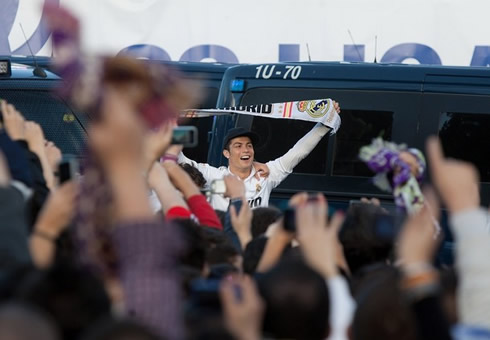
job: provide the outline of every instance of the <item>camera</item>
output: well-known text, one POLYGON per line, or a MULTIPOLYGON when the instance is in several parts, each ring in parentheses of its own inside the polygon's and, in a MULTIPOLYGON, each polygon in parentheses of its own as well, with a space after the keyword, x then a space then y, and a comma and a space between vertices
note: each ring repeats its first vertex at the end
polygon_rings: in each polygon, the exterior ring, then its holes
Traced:
POLYGON ((194 126, 178 126, 173 129, 171 144, 181 144, 185 148, 197 146, 198 142, 198 129, 194 126))
POLYGON ((215 179, 217 180, 213 180, 210 185, 210 194, 218 194, 223 195, 226 191, 226 185, 224 179, 215 179))

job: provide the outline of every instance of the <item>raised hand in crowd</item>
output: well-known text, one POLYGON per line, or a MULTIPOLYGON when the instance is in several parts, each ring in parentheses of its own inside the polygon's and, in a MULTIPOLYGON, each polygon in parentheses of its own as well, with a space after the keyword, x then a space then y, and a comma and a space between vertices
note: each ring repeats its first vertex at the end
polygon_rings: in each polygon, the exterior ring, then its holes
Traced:
POLYGON ((242 197, 242 203, 238 213, 237 208, 233 205, 230 206, 230 214, 232 226, 236 233, 239 239, 242 249, 245 249, 247 244, 252 240, 251 224, 253 215, 251 209, 247 203, 245 197, 242 197))
POLYGON ((44 134, 40 125, 34 122, 30 121, 25 121, 25 139, 28 145, 30 151, 37 155, 41 164, 44 178, 46 182, 47 187, 52 191, 55 187, 55 178, 54 173, 57 167, 52 168, 46 153, 45 144, 46 143, 45 139, 44 134))
MULTIPOLYGON (((279 260, 285 248, 291 244, 295 237, 294 233, 284 229, 284 218, 281 218, 280 220, 270 226, 267 232, 268 241, 256 269, 257 272, 265 272, 272 268, 279 260)), ((308 194, 305 192, 294 194, 289 201, 289 207, 295 207, 300 204, 302 204, 308 200, 308 194)))
POLYGON ((31 121, 25 121, 25 138, 30 150, 35 153, 39 156, 40 154, 45 155, 45 143, 46 143, 43 131, 41 127, 38 123, 31 121))
POLYGON ((157 161, 169 148, 172 136, 173 123, 163 124, 156 131, 151 131, 146 135, 144 145, 145 162, 151 165, 148 175, 148 183, 151 189, 155 191, 162 207, 163 214, 166 214, 172 208, 177 206, 187 209, 189 208, 184 198, 173 185, 168 173, 164 166, 164 164, 157 161))
MULTIPOLYGON (((162 165, 166 170, 173 185, 176 189, 180 191, 185 199, 188 200, 193 196, 201 194, 200 188, 196 185, 192 179, 187 173, 186 171, 181 168, 177 162, 177 156, 182 149, 182 145, 170 145, 167 150, 165 154, 162 158, 162 165)), ((172 134, 172 130, 169 131, 170 139, 172 134)))
POLYGON ((30 238, 30 245, 31 255, 35 265, 40 268, 45 268, 52 264, 56 248, 55 243, 59 236, 69 225, 73 218, 75 210, 76 197, 78 193, 78 184, 72 181, 68 181, 60 186, 57 190, 51 192, 35 223, 33 232, 30 238))
POLYGON ((426 202, 421 210, 417 213, 409 216, 405 222, 401 232, 398 237, 397 248, 397 255, 399 263, 404 271, 409 275, 411 270, 423 267, 430 268, 442 237, 434 238, 433 221, 439 219, 440 212, 438 199, 432 189, 424 190, 424 195, 426 202))
POLYGON ((154 190, 162 206, 162 212, 166 215, 169 210, 174 207, 183 207, 188 209, 188 205, 183 197, 176 189, 173 185, 169 177, 167 172, 162 164, 158 162, 153 162, 153 165, 148 175, 148 181, 150 188, 154 190))
POLYGON ((0 186, 4 187, 9 185, 11 180, 11 176, 9 171, 7 162, 2 152, 0 150, 0 186))
MULTIPOLYGON (((215 211, 207 201, 205 196, 201 193, 201 189, 196 183, 189 173, 180 166, 177 162, 177 155, 181 150, 183 145, 172 145, 167 149, 167 153, 160 159, 162 160, 161 164, 165 169, 171 182, 170 184, 178 190, 177 194, 185 199, 186 202, 189 209, 189 214, 191 213, 196 217, 199 222, 199 224, 218 229, 223 229, 221 222, 215 211)), ((172 135, 172 130, 170 130, 168 134, 172 135)), ((196 168, 195 172, 199 172, 196 168)))
POLYGON ((225 190, 224 196, 229 198, 232 199, 240 199, 245 198, 245 186, 243 182, 236 176, 231 175, 227 175, 223 177, 223 178, 226 188, 226 192, 225 190))
POLYGON ((0 107, 3 117, 3 121, 4 127, 7 133, 12 140, 25 140, 25 130, 24 123, 25 121, 22 115, 13 105, 9 104, 4 100, 0 100, 0 107))
POLYGON ((432 181, 450 213, 450 226, 456 241, 456 266, 459 278, 457 297, 458 314, 462 325, 490 329, 490 314, 488 308, 490 304, 490 296, 488 292, 490 273, 490 265, 484 259, 490 258, 490 236, 488 232, 488 212, 480 207, 479 186, 479 177, 476 169, 471 163, 445 158, 439 139, 432 136, 427 142, 427 151, 432 181))
POLYGON ((116 209, 116 220, 124 220, 152 218, 153 214, 149 205, 146 190, 146 186, 143 174, 146 166, 143 150, 145 128, 143 123, 139 117, 133 103, 123 90, 110 87, 106 87, 102 110, 102 118, 97 124, 93 124, 89 132, 90 145, 106 173, 114 193, 116 209))
POLYGON ((469 163, 453 159, 445 159, 440 141, 435 137, 430 137, 427 142, 427 151, 431 175, 432 180, 443 201, 451 213, 454 213, 479 207, 480 203, 479 190, 479 177, 476 168, 469 163))
POLYGON ((380 206, 381 204, 379 200, 380 199, 374 198, 370 198, 362 197, 360 201, 363 203, 372 204, 376 206, 380 206))
POLYGON ((62 154, 60 149, 56 146, 54 142, 50 141, 45 142, 45 151, 48 162, 53 171, 56 171, 60 162, 62 159, 62 154))
POLYGON ((172 137, 172 131, 174 126, 177 125, 172 121, 161 125, 158 129, 154 130, 150 130, 146 135, 144 143, 144 147, 145 159, 148 165, 149 170, 152 166, 153 162, 157 160, 166 152, 170 145, 172 137))
POLYGON ((421 210, 409 216, 404 225, 398 237, 397 248, 397 254, 402 274, 401 287, 404 294, 410 303, 416 319, 419 339, 451 339, 449 332, 449 324, 441 307, 441 302, 439 298, 439 278, 438 271, 432 266, 441 238, 434 238, 433 222, 439 218, 439 203, 433 189, 425 189, 424 193, 425 203, 421 210))
POLYGON ((264 303, 259 295, 254 282, 249 276, 235 276, 227 278, 223 280, 220 289, 220 295, 223 311, 225 323, 228 329, 237 340, 250 340, 261 339, 261 331, 264 312, 264 303))
POLYGON ((338 255, 339 240, 338 239, 338 233, 344 219, 343 213, 337 211, 332 217, 330 222, 327 222, 328 210, 328 206, 326 200, 323 195, 317 193, 317 200, 311 201, 296 206, 296 215, 297 237, 306 260, 310 266, 326 278, 332 278, 338 274, 337 266, 339 262, 338 255))
POLYGON ((173 144, 168 147, 165 153, 167 154, 165 155, 171 155, 178 156, 181 151, 183 150, 183 146, 178 144, 173 144))

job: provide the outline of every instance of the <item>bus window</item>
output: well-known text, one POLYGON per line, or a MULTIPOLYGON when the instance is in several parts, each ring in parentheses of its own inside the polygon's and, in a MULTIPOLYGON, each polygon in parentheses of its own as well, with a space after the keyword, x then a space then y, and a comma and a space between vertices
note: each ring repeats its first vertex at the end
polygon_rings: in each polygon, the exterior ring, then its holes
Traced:
MULTIPOLYGON (((295 168, 294 172, 301 174, 322 174, 338 176, 372 177, 373 174, 358 157, 359 150, 362 146, 370 144, 373 138, 379 137, 392 142, 394 134, 395 118, 399 120, 398 136, 412 133, 416 118, 406 111, 411 109, 409 105, 402 105, 410 101, 412 106, 416 101, 416 95, 412 94, 366 91, 311 88, 257 88, 246 92, 240 104, 245 105, 307 99, 332 98, 340 102, 342 125, 334 138, 323 138, 317 147, 295 168), (329 148, 329 143, 334 143, 334 152, 331 164, 327 159, 329 148)), ((260 143, 257 152, 259 161, 274 159, 282 155, 313 127, 313 123, 296 120, 292 121, 288 120, 254 117, 251 129, 263 137, 267 142, 260 143)), ((410 141, 398 138, 397 143, 410 141)))
POLYGON ((358 157, 360 148, 371 143, 372 139, 381 136, 384 140, 391 141, 392 139, 393 112, 383 111, 359 110, 342 110, 341 116, 342 120, 342 128, 338 131, 336 140, 334 161, 333 168, 333 175, 338 176, 358 176, 371 177, 373 173, 367 167, 358 157))
POLYGON ((490 145, 490 114, 460 113, 462 112, 445 112, 440 115, 439 124, 439 136, 442 142, 445 153, 448 157, 464 160, 473 163, 480 172, 480 182, 490 182, 490 159, 489 155, 490 145))
POLYGON ((23 115, 25 119, 37 122, 42 128, 46 139, 52 141, 59 147, 63 154, 67 154, 79 156, 83 149, 87 138, 85 130, 87 119, 86 115, 75 112, 61 100, 57 98, 49 91, 29 90, 23 89, 9 90, 0 91, 0 98, 3 98, 16 107, 23 115))
MULTIPOLYGON (((315 125, 314 123, 305 121, 293 120, 272 119, 268 118, 254 117, 251 130, 255 132, 260 136, 260 140, 258 144, 255 148, 256 159, 261 162, 266 162, 278 158, 284 154, 315 125)), ((295 173, 318 174, 324 174, 327 172, 326 161, 328 138, 323 138, 311 153, 294 168, 295 173)))

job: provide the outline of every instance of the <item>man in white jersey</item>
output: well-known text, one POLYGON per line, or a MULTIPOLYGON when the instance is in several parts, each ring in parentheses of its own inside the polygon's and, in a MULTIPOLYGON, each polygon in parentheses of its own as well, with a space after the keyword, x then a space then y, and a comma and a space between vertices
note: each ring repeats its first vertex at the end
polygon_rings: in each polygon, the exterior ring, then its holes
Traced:
MULTIPOLYGON (((318 143, 331 129, 318 122, 307 134, 303 137, 284 155, 276 159, 265 163, 269 170, 269 175, 265 177, 256 176, 257 170, 254 164, 254 145, 256 145, 259 139, 258 135, 241 127, 230 129, 225 138, 223 154, 228 160, 229 167, 222 166, 217 168, 204 163, 198 163, 186 157, 181 151, 178 156, 178 162, 191 164, 197 168, 203 175, 209 185, 214 179, 221 179, 226 175, 232 174, 238 177, 244 182, 246 191, 245 196, 251 208, 268 206, 269 198, 272 190, 280 184, 289 174, 293 172, 294 167, 310 153, 318 143)), ((210 202, 214 209, 223 210, 227 210, 229 203, 229 199, 220 195, 212 195, 210 202)), ((334 101, 335 111, 340 112, 339 104, 334 101)))

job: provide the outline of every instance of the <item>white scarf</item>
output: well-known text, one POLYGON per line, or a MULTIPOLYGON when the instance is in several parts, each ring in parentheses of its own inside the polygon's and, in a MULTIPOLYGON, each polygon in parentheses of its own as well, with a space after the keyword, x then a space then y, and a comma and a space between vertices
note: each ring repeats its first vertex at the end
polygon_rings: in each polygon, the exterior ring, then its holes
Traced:
POLYGON ((246 114, 268 118, 283 119, 290 119, 319 122, 326 126, 331 128, 331 134, 336 133, 340 126, 341 122, 340 115, 336 112, 332 99, 317 99, 313 100, 306 100, 291 102, 253 105, 213 109, 200 109, 182 110, 181 117, 191 118, 212 116, 216 115, 239 114, 246 114))

